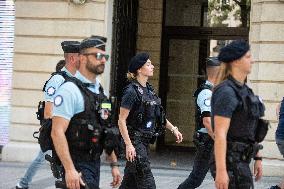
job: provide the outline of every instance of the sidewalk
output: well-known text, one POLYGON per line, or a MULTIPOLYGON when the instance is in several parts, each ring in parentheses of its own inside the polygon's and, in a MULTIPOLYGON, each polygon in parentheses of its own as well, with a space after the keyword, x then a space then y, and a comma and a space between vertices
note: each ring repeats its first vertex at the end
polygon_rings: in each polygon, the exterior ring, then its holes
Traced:
MULTIPOLYGON (((152 165, 153 169, 152 170, 156 181, 157 189, 174 189, 185 179, 186 179, 192 167, 192 162, 193 158, 190 153, 180 152, 154 153, 151 156, 152 165)), ((0 189, 13 189, 20 178, 24 173, 26 169, 29 164, 25 163, 13 162, 0 162, 0 189)), ((48 165, 47 163, 37 174, 34 179, 29 189, 54 189, 54 180, 48 165)), ((101 170, 101 183, 100 185, 101 189, 110 189, 109 183, 111 182, 111 174, 109 166, 103 163, 101 170)), ((279 182, 281 178, 279 177, 263 177, 261 181, 256 183, 255 186, 256 189, 265 189, 272 185, 279 182)), ((207 175, 201 187, 198 188, 205 189, 210 189, 214 188, 214 182, 210 174, 207 175)), ((123 167, 120 167, 121 173, 123 173, 123 167)))

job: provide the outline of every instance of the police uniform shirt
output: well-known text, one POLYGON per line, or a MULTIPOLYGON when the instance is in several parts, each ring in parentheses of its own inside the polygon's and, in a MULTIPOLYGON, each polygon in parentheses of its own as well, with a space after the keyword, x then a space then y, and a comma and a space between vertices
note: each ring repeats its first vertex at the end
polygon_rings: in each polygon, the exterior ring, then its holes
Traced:
POLYGON ((148 88, 143 86, 139 84, 138 91, 136 91, 133 87, 127 87, 123 94, 123 96, 121 102, 121 107, 125 108, 129 110, 131 110, 134 106, 139 104, 136 104, 140 102, 137 95, 138 95, 137 92, 138 92, 142 95, 141 96, 144 94, 147 94, 147 97, 149 97, 149 99, 146 100, 148 100, 150 99, 150 92, 148 88))
MULTIPOLYGON (((254 141, 255 131, 255 127, 256 119, 249 118, 249 113, 245 111, 244 106, 240 98, 234 89, 227 83, 232 81, 232 83, 244 97, 249 95, 251 93, 249 87, 245 84, 243 84, 234 79, 233 77, 229 76, 228 80, 225 81, 217 86, 214 90, 212 96, 212 117, 217 116, 223 117, 230 118, 230 124, 229 129, 227 135, 227 140, 240 141, 244 141, 249 140, 254 141)), ((214 118, 212 124, 214 129, 214 118)))
MULTIPOLYGON (((204 89, 198 94, 197 99, 197 104, 200 109, 203 118, 204 117, 210 117, 211 109, 211 103, 212 91, 209 89, 204 89)), ((205 128, 201 128, 201 129, 197 131, 204 133, 208 133, 207 129, 205 128)), ((211 86, 213 89, 213 84, 211 83, 207 80, 205 84, 211 86)))
POLYGON ((237 96, 233 88, 227 85, 223 86, 214 91, 212 97, 212 116, 220 116, 228 118, 231 118, 233 114, 239 103, 238 97, 237 96))
MULTIPOLYGON (((53 116, 54 116, 62 117, 68 120, 72 120, 71 119, 74 115, 84 111, 84 100, 80 90, 73 82, 66 82, 59 88, 54 99, 54 103, 53 116)), ((88 88, 91 91, 96 94, 100 94, 99 93, 100 84, 97 78, 95 83, 93 83, 82 75, 78 70, 75 75, 75 77, 82 81, 84 83, 91 83, 88 88)))
MULTIPOLYGON (((64 77, 58 74, 57 74, 53 76, 49 80, 46 85, 44 94, 45 100, 45 101, 52 102, 53 104, 53 99, 55 94, 59 87, 65 81, 64 77)), ((60 70, 66 72, 67 75, 71 77, 73 77, 73 75, 64 67, 60 70)))

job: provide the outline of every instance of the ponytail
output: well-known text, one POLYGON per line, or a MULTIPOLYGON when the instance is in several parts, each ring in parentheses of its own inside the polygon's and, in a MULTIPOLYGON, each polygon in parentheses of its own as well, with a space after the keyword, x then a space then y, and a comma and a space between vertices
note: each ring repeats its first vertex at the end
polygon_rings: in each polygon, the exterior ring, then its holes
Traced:
POLYGON ((228 78, 228 77, 231 73, 231 64, 229 63, 224 63, 222 62, 220 66, 220 70, 217 78, 216 85, 216 86, 228 78))
POLYGON ((137 79, 137 75, 138 74, 129 72, 128 71, 127 76, 128 81, 132 81, 137 79))

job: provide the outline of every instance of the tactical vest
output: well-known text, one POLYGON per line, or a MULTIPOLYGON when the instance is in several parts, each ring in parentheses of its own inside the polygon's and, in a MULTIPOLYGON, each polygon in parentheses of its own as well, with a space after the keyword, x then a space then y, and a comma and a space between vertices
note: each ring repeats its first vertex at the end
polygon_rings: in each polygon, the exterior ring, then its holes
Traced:
POLYGON ((149 94, 145 94, 143 90, 140 85, 136 82, 132 82, 126 87, 130 87, 135 90, 137 95, 137 99, 133 107, 130 111, 129 115, 127 119, 127 126, 131 137, 132 133, 137 131, 143 134, 143 136, 151 138, 154 134, 156 126, 156 124, 158 120, 161 115, 161 100, 156 94, 154 91, 153 87, 148 83, 146 85, 149 94))
POLYGON ((103 89, 100 85, 100 93, 96 94, 91 91, 87 88, 90 85, 82 82, 76 78, 70 78, 65 81, 70 81, 77 85, 83 97, 84 101, 84 111, 74 115, 71 119, 67 130, 65 134, 67 139, 71 156, 73 161, 91 161, 97 159, 101 154, 103 150, 103 141, 104 121, 101 115, 101 107, 102 103, 108 101, 107 97, 104 94, 103 89))
POLYGON ((197 131, 202 128, 205 128, 205 125, 204 127, 203 122, 201 110, 197 103, 197 100, 198 96, 202 90, 203 91, 204 89, 208 89, 212 91, 212 85, 210 85, 205 82, 201 85, 200 86, 194 93, 193 97, 195 97, 195 108, 196 106, 195 113, 195 118, 196 124, 195 131, 197 131))
POLYGON ((242 86, 238 85, 234 79, 230 75, 229 78, 220 84, 215 88, 215 92, 225 86, 230 86, 234 91, 239 101, 239 103, 236 109, 233 113, 231 119, 230 125, 227 136, 227 140, 233 142, 237 141, 247 143, 255 143, 255 136, 257 124, 260 117, 264 116, 264 112, 265 108, 263 104, 260 100, 258 96, 254 95, 253 91, 246 85, 242 86))

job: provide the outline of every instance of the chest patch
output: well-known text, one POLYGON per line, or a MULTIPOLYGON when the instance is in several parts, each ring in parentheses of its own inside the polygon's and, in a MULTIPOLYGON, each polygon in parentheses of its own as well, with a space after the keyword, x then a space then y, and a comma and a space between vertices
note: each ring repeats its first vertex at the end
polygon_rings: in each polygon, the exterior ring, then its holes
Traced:
POLYGON ((152 122, 150 120, 148 123, 147 121, 146 128, 151 128, 152 126, 152 122))
POLYGON ((138 90, 141 95, 143 95, 143 89, 142 88, 138 86, 138 90))
POLYGON ((101 109, 99 112, 101 117, 103 120, 107 120, 109 116, 109 111, 106 109, 101 109))

